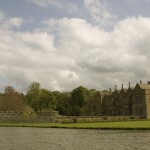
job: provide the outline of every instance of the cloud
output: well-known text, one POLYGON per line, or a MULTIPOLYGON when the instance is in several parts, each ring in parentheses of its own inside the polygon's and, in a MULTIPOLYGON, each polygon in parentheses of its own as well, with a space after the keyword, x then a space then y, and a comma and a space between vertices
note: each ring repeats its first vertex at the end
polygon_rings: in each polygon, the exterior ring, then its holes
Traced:
POLYGON ((149 2, 149 0, 128 0, 129 3, 141 2, 145 1, 143 2, 149 2))
POLYGON ((88 11, 90 15, 96 23, 98 23, 102 25, 103 26, 105 26, 109 24, 113 24, 112 23, 116 18, 115 16, 111 14, 111 13, 108 9, 106 5, 106 3, 102 3, 102 0, 84 0, 84 5, 85 7, 88 11))
MULTIPOLYGON (((50 19, 43 21, 43 27, 32 31, 17 31, 12 28, 4 28, 0 25, 0 34, 4 36, 0 36, 0 80, 4 79, 6 84, 14 85, 17 89, 25 91, 32 81, 36 81, 41 83, 42 87, 52 90, 68 91, 80 85, 85 86, 89 88, 106 89, 116 84, 126 83, 129 81, 135 83, 139 80, 143 80, 145 81, 149 79, 150 73, 149 69, 150 65, 149 61, 150 55, 150 46, 149 42, 150 32, 150 19, 142 17, 134 17, 130 18, 127 18, 117 23, 111 32, 105 31, 97 25, 94 25, 83 19, 79 18, 50 19)), ((2 23, 4 24, 12 18, 5 18, 2 23)), ((20 26, 20 23, 13 23, 10 25, 20 26)))
POLYGON ((24 21, 23 18, 16 17, 12 17, 14 18, 11 18, 5 22, 5 26, 12 27, 17 27, 17 28, 21 26, 22 25, 24 21))
POLYGON ((14 28, 12 27, 18 28, 24 23, 24 19, 20 17, 13 17, 7 18, 5 14, 5 12, 1 11, 0 12, 0 27, 3 28, 1 27, 6 28, 14 28))
POLYGON ((29 0, 32 2, 42 7, 48 7, 50 5, 58 8, 62 8, 63 7, 62 2, 62 0, 56 0, 58 1, 54 0, 29 0))
POLYGON ((142 79, 144 80, 148 79, 149 73, 148 69, 149 64, 148 59, 150 55, 149 51, 150 45, 148 39, 150 32, 149 28, 150 20, 149 18, 139 17, 131 17, 133 18, 128 18, 117 23, 113 31, 109 32, 102 30, 97 26, 92 25, 85 20, 77 18, 70 19, 66 18, 58 20, 52 19, 46 21, 47 25, 51 28, 53 26, 58 29, 61 38, 59 40, 57 49, 60 51, 61 55, 72 58, 75 63, 74 68, 72 68, 77 75, 83 85, 89 86, 90 85, 99 88, 103 87, 107 87, 113 84, 121 84, 121 82, 126 82, 130 81, 137 82, 138 79, 142 79), (146 68, 142 66, 147 66, 146 68))
POLYGON ((0 21, 4 19, 5 17, 5 13, 2 11, 0 11, 0 21))
POLYGON ((77 11, 77 5, 74 3, 72 3, 68 0, 56 0, 58 1, 54 0, 29 0, 29 2, 31 2, 41 7, 51 7, 49 6, 56 8, 61 9, 69 13, 72 13, 77 11))
POLYGON ((4 14, 2 13, 0 13, 0 24, 1 22, 0 27, 3 28, 14 28, 12 27, 18 28, 24 23, 24 19, 20 17, 18 17, 6 18, 4 14))

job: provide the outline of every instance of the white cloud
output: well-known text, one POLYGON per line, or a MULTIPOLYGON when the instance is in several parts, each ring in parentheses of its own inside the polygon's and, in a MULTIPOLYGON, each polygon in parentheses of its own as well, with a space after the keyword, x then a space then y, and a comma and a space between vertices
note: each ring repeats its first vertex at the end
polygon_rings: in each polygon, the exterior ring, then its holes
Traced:
POLYGON ((130 80, 136 82, 139 78, 144 79, 148 79, 149 71, 146 69, 150 64, 148 61, 150 55, 149 51, 150 45, 148 39, 150 32, 150 28, 149 26, 150 22, 149 18, 138 17, 138 18, 132 17, 134 18, 128 18, 119 22, 117 24, 112 32, 107 32, 100 29, 96 26, 91 25, 87 21, 77 18, 70 19, 66 18, 59 20, 50 19, 47 22, 48 25, 57 27, 59 29, 59 33, 61 37, 58 48, 60 49, 61 55, 65 55, 69 57, 73 57, 76 66, 74 69, 79 77, 82 84, 87 86, 91 85, 99 87, 100 84, 104 86, 117 83, 121 84, 122 81, 126 82, 130 80), (97 81, 101 81, 101 82, 96 85, 97 81), (142 67, 146 64, 146 68, 142 67))
POLYGON ((140 2, 144 2, 142 1, 146 2, 149 2, 149 0, 129 0, 127 1, 131 3, 140 2))
MULTIPOLYGON (((51 90, 71 90, 77 86, 82 85, 91 88, 103 89, 108 88, 116 84, 126 83, 131 80, 134 84, 137 80, 148 80, 150 75, 150 64, 149 60, 150 56, 150 46, 149 42, 150 32, 150 19, 141 17, 136 18, 132 17, 121 21, 117 24, 112 32, 108 32, 101 29, 97 26, 89 23, 84 19, 76 18, 51 19, 44 21, 45 27, 40 29, 28 32, 18 31, 14 31, 13 28, 4 28, 0 26, 0 37, 0 79, 6 78, 7 82, 5 83, 14 85, 19 89, 26 89, 31 82, 34 81, 40 82, 42 86, 51 90), (54 38, 57 31, 58 38, 54 38), (55 30, 55 33, 50 31, 55 30)), ((5 19, 4 23, 10 20, 5 19)))
POLYGON ((90 15, 96 22, 102 24, 100 25, 105 26, 109 24, 112 24, 112 21, 115 20, 115 16, 113 16, 106 6, 106 3, 102 3, 102 0, 84 0, 84 3, 85 7, 88 11, 90 15))
POLYGON ((72 3, 68 0, 29 0, 29 2, 31 2, 39 6, 43 7, 47 7, 51 6, 56 8, 61 9, 69 13, 72 13, 77 11, 77 5, 74 3, 72 3))
POLYGON ((55 7, 62 8, 63 7, 62 2, 62 0, 56 0, 58 1, 54 0, 29 0, 32 2, 42 7, 49 7, 47 6, 51 5, 55 7))
POLYGON ((21 26, 22 25, 24 21, 23 18, 13 17, 15 18, 11 18, 6 22, 6 26, 17 27, 17 28, 21 26))
POLYGON ((2 11, 0 11, 0 21, 4 19, 5 17, 5 13, 2 11))
POLYGON ((14 28, 12 27, 18 28, 24 23, 24 19, 20 17, 19 17, 5 18, 5 15, 3 15, 1 20, 0 21, 1 25, 0 23, 0 27, 5 28, 14 28))
POLYGON ((73 13, 78 11, 77 5, 76 5, 72 3, 67 3, 67 10, 65 10, 69 12, 67 13, 73 13))

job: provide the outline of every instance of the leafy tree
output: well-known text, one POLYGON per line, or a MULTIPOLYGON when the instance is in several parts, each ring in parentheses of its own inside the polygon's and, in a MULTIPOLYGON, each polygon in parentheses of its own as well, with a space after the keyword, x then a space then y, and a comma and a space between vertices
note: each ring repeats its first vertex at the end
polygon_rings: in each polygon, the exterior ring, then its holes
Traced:
POLYGON ((72 91, 71 100, 72 111, 72 115, 76 115, 77 116, 81 114, 81 111, 84 105, 86 104, 88 95, 90 94, 90 91, 86 88, 82 86, 79 86, 79 87, 75 89, 72 91))
POLYGON ((69 112, 71 112, 70 101, 70 97, 69 93, 65 92, 62 93, 58 92, 53 92, 53 93, 55 96, 57 100, 57 104, 56 109, 59 113, 59 114, 68 116, 72 113, 69 112))
POLYGON ((29 89, 26 96, 27 98, 27 103, 36 111, 40 110, 39 109, 40 97, 41 90, 40 85, 40 83, 36 82, 35 82, 31 83, 31 85, 29 87, 29 89))
POLYGON ((0 110, 4 109, 2 108, 3 106, 2 107, 4 99, 4 96, 1 92, 0 95, 0 110))
POLYGON ((24 111, 25 107, 25 106, 22 95, 18 92, 15 91, 13 87, 9 86, 8 86, 5 88, 5 92, 3 97, 2 108, 3 111, 24 111))
POLYGON ((94 116, 102 114, 101 113, 101 96, 99 92, 100 91, 91 91, 92 93, 88 96, 88 100, 85 106, 86 109, 85 114, 89 116, 90 115, 94 116))
POLYGON ((31 83, 31 85, 29 86, 29 90, 27 92, 27 99, 29 104, 31 104, 33 100, 34 101, 39 95, 41 90, 40 85, 40 83, 35 82, 31 83))
POLYGON ((41 89, 40 98, 40 105, 42 109, 45 109, 46 108, 50 110, 55 110, 56 106, 56 102, 57 104, 55 96, 52 94, 53 93, 45 89, 41 89))
POLYGON ((45 89, 41 89, 40 86, 40 84, 36 82, 33 82, 30 86, 26 96, 27 98, 27 102, 36 112, 38 111, 42 111, 43 109, 50 110, 55 110, 56 106, 56 100, 55 96, 53 96, 52 92, 49 91, 45 89))

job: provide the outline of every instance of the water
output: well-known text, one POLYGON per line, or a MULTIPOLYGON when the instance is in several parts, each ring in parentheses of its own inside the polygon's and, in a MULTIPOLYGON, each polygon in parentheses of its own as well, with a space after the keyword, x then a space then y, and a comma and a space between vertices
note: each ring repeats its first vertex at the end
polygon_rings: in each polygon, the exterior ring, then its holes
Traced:
POLYGON ((0 150, 116 150, 149 150, 150 148, 150 131, 123 131, 117 130, 119 131, 98 130, 90 130, 82 129, 84 130, 78 129, 63 129, 41 128, 30 128, 8 127, 0 127, 0 150))

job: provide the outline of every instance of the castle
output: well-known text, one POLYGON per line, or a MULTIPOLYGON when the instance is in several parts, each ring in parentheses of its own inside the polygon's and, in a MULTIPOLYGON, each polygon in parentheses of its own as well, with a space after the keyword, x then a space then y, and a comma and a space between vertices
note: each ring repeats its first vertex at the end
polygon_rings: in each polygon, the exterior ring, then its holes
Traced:
POLYGON ((138 82, 134 88, 130 87, 130 81, 128 89, 125 89, 122 83, 122 87, 121 90, 117 90, 117 86, 115 86, 115 90, 112 92, 110 88, 110 91, 105 91, 99 92, 97 93, 97 97, 96 99, 100 102, 96 105, 90 106, 93 107, 94 111, 99 110, 100 110, 99 115, 108 116, 137 116, 141 118, 143 118, 150 119, 150 82, 146 83, 148 84, 143 84, 141 80, 139 84, 138 82))

